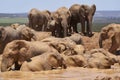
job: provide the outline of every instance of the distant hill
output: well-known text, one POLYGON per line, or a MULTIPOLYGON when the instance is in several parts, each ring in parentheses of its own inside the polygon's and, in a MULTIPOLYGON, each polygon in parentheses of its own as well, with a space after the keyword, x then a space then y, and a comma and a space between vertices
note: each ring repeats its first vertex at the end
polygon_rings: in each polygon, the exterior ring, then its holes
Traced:
MULTIPOLYGON (((95 17, 120 17, 120 11, 96 11, 94 18, 95 17)), ((0 13, 0 17, 11 17, 9 18, 16 17, 27 17, 27 13, 0 13)))
POLYGON ((0 13, 0 17, 7 17, 11 18, 18 17, 27 17, 27 13, 0 13))
POLYGON ((94 18, 95 17, 120 17, 120 11, 96 11, 94 18))

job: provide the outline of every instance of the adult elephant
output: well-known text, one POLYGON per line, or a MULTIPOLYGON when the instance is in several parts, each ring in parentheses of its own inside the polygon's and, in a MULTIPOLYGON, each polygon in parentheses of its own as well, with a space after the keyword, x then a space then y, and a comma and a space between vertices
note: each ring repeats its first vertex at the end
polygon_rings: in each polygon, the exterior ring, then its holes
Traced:
POLYGON ((21 39, 19 32, 14 29, 13 28, 8 26, 4 27, 1 26, 0 29, 0 53, 1 55, 7 43, 11 42, 13 40, 21 39))
POLYGON ((61 19, 59 14, 56 12, 52 12, 51 14, 51 18, 48 22, 48 24, 46 30, 47 31, 52 32, 52 36, 59 37, 61 37, 61 33, 62 35, 61 30, 62 30, 61 25, 61 20, 63 19, 61 19))
POLYGON ((111 40, 111 45, 109 49, 108 49, 111 53, 115 53, 120 46, 120 35, 119 37, 120 33, 120 24, 110 24, 107 26, 102 28, 101 32, 100 33, 99 44, 100 48, 103 48, 104 47, 102 43, 104 42, 102 41, 108 40, 106 39, 111 40))
POLYGON ((68 35, 68 31, 71 17, 71 14, 68 8, 64 7, 59 8, 56 12, 60 15, 59 16, 61 19, 61 24, 62 30, 61 31, 62 37, 66 37, 68 35))
POLYGON ((3 72, 8 71, 10 67, 14 64, 15 64, 15 70, 19 70, 21 65, 22 65, 23 62, 27 60, 28 61, 30 61, 30 58, 35 56, 40 55, 47 52, 57 52, 53 47, 45 43, 38 41, 31 42, 23 40, 15 40, 7 44, 3 52, 2 60, 1 65, 1 71, 3 72))
POLYGON ((25 25, 20 25, 15 29, 19 32, 21 39, 29 41, 39 41, 48 37, 52 36, 51 32, 48 32, 36 31, 30 28, 25 25))
POLYGON ((32 72, 37 71, 47 70, 58 69, 56 68, 60 67, 64 69, 67 67, 63 58, 62 59, 62 55, 61 57, 60 54, 56 52, 57 53, 53 52, 48 52, 41 55, 37 56, 36 56, 32 58, 31 57, 31 61, 25 61, 22 65, 20 69, 22 71, 34 71, 32 72))
POLYGON ((77 28, 77 23, 81 23, 81 31, 85 36, 87 30, 87 35, 92 36, 92 21, 94 14, 96 10, 96 5, 94 4, 91 6, 85 5, 75 4, 73 5, 69 8, 69 9, 71 13, 71 22, 70 23, 73 28, 73 31, 77 33, 78 33, 77 28), (85 27, 86 25, 86 29, 85 31, 85 27))
POLYGON ((47 26, 48 19, 46 13, 47 15, 47 11, 45 11, 43 12, 37 9, 33 8, 34 9, 31 9, 28 15, 29 22, 29 26, 34 29, 40 31, 44 30, 44 28, 42 28, 47 26))

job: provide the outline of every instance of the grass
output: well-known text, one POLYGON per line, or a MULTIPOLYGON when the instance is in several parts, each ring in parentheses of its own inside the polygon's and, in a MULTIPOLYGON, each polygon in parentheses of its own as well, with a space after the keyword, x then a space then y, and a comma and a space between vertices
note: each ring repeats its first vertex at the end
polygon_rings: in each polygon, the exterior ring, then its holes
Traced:
POLYGON ((9 18, 5 17, 7 18, 0 18, 0 26, 8 26, 14 23, 24 24, 28 22, 28 19, 26 18, 9 18))
MULTIPOLYGON (((118 23, 120 20, 120 19, 115 20, 117 19, 113 20, 112 20, 105 18, 96 18, 96 20, 94 22, 92 27, 93 31, 98 32, 102 29, 101 28, 111 23, 116 22, 118 23)), ((8 26, 14 23, 16 23, 23 24, 28 23, 28 18, 20 17, 15 18, 11 18, 5 17, 7 18, 0 18, 0 26, 8 26)), ((80 24, 78 24, 78 31, 80 31, 80 24)))

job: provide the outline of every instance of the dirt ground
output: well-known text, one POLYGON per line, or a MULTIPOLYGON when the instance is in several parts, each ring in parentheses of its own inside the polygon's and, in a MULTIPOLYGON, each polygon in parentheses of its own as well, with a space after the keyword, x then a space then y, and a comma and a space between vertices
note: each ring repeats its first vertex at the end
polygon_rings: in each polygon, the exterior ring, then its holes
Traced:
MULTIPOLYGON (((120 80, 120 68, 108 69, 99 69, 91 68, 93 69, 88 68, 76 67, 71 67, 69 68, 68 68, 64 70, 53 70, 49 71, 33 72, 26 72, 16 71, 2 72, 4 73, 0 72, 0 80, 120 80)), ((99 43, 98 45, 99 37, 99 33, 95 32, 94 31, 94 36, 90 37, 83 36, 83 42, 86 50, 88 51, 92 49, 99 48, 99 43)), ((111 44, 105 46, 106 48, 107 49, 110 45, 111 44)), ((1 61, 1 56, 0 55, 0 59, 1 61)), ((1 65, 1 62, 0 63, 1 65)))

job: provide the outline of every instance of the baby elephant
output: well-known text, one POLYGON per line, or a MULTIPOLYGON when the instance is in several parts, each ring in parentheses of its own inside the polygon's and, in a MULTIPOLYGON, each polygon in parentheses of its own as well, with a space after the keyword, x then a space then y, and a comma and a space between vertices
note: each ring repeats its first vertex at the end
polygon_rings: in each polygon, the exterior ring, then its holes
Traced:
POLYGON ((47 52, 41 55, 37 56, 36 56, 32 58, 28 61, 25 61, 22 65, 20 69, 22 71, 36 71, 49 70, 56 69, 60 67, 66 69, 67 68, 65 64, 64 60, 60 55, 59 53, 53 52, 47 52))

